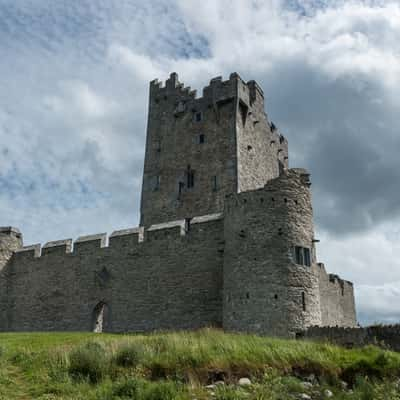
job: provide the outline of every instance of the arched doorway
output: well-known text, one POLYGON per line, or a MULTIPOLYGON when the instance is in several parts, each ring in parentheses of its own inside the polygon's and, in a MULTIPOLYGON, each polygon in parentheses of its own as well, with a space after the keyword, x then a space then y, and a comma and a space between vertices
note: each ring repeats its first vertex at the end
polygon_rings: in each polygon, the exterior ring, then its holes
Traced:
POLYGON ((102 301, 95 306, 95 307, 93 311, 92 321, 92 331, 96 333, 100 333, 103 332, 104 328, 106 327, 108 314, 108 307, 106 303, 102 301))

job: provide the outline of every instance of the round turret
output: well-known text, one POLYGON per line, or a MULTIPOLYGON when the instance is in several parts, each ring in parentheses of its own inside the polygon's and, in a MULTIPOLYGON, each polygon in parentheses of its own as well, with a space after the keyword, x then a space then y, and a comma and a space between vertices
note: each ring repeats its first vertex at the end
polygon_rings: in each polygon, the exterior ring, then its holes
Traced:
POLYGON ((313 229, 309 176, 305 170, 289 170, 270 182, 262 189, 229 196, 226 201, 225 210, 225 257, 224 262, 223 325, 226 330, 258 332, 264 334, 291 337, 308 326, 321 325, 321 317, 318 272, 313 247, 314 234, 313 229))

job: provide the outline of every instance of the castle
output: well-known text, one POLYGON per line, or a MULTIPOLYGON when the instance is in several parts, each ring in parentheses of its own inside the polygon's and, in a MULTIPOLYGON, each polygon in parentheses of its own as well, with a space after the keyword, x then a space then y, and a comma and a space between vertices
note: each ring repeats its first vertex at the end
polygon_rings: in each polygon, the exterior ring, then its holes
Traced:
POLYGON ((356 315, 352 283, 327 273, 323 264, 317 262, 309 174, 305 169, 288 168, 288 142, 264 112, 264 93, 255 81, 244 82, 235 72, 224 82, 220 77, 212 79, 198 99, 195 92, 179 83, 177 73, 172 73, 164 86, 156 80, 151 82, 146 147, 141 202, 140 227, 113 232, 107 240, 106 234, 79 237, 74 243, 70 239, 23 247, 22 236, 17 228, 0 228, 0 331, 76 331, 137 332, 218 327, 228 330, 292 337, 312 326, 356 327, 356 315))

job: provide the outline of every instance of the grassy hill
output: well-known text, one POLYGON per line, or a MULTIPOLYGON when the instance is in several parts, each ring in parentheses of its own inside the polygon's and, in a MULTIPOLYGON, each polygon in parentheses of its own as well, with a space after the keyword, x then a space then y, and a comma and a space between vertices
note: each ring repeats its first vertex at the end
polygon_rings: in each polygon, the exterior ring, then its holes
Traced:
POLYGON ((400 353, 393 353, 373 347, 349 350, 326 344, 317 344, 309 342, 280 340, 249 335, 228 334, 213 330, 203 330, 196 332, 164 333, 145 335, 124 335, 65 333, 38 333, 0 334, 0 399, 67 399, 82 400, 99 399, 103 400, 114 399, 160 400, 179 399, 246 399, 250 400, 307 399, 334 399, 385 400, 400 399, 400 353))

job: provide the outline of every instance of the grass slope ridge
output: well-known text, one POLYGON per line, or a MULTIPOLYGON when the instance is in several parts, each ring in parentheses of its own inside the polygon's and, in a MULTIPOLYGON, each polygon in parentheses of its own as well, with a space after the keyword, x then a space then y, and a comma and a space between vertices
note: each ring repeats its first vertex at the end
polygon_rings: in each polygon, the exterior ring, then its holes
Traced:
POLYGON ((371 346, 350 350, 327 344, 319 344, 306 341, 283 340, 242 334, 231 334, 206 329, 195 332, 163 333, 144 335, 124 335, 65 333, 0 334, 0 399, 64 399, 99 399, 103 400, 114 399, 160 400, 177 399, 233 399, 276 400, 308 398, 315 399, 370 399, 399 400, 400 354, 387 351, 371 346), (249 377, 252 385, 244 386, 238 385, 239 378, 249 377))

